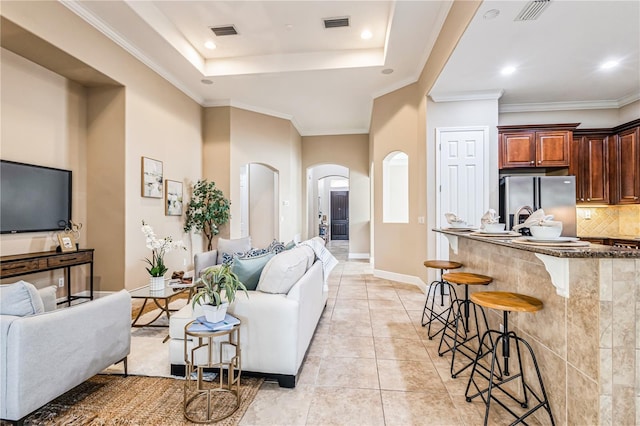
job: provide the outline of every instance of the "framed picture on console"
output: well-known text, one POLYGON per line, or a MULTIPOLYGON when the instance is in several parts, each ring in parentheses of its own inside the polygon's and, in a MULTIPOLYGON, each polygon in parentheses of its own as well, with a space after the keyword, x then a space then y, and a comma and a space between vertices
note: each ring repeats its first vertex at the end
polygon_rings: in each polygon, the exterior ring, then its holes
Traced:
POLYGON ((62 252, 72 252, 77 250, 76 243, 75 239, 72 232, 60 232, 57 236, 60 248, 62 252))
POLYGON ((163 194, 163 162, 146 157, 142 157, 141 166, 141 197, 158 198, 162 198, 163 194))
POLYGON ((170 216, 181 216, 183 212, 183 186, 182 182, 170 180, 167 179, 165 182, 165 215, 170 216))

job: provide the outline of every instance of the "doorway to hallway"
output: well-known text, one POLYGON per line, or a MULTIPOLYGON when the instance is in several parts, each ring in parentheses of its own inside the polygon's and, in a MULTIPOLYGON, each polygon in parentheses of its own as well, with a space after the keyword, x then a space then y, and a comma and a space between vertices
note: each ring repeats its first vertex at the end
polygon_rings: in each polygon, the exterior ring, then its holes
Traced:
POLYGON ((331 191, 330 203, 331 207, 331 230, 330 234, 331 240, 349 240, 349 191, 331 191))

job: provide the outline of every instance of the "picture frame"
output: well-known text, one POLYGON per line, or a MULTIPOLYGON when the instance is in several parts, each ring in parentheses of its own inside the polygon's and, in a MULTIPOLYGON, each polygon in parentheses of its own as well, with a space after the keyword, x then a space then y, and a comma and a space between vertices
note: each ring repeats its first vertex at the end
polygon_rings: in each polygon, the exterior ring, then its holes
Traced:
POLYGON ((165 182, 165 216, 181 216, 183 212, 183 186, 182 182, 167 179, 165 182))
POLYGON ((163 198, 163 165, 162 161, 157 160, 142 156, 141 161, 141 196, 149 198, 163 198))
POLYGON ((73 232, 61 232, 57 234, 57 237, 61 251, 64 252, 72 252, 77 251, 76 241, 74 237, 73 232))

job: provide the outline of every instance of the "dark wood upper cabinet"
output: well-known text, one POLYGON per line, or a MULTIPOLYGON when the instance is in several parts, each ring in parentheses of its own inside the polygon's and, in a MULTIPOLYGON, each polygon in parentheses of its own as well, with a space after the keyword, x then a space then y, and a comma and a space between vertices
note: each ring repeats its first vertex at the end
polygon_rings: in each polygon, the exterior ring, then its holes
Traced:
POLYGON ((632 128, 623 128, 616 132, 614 145, 612 151, 615 158, 615 167, 613 171, 613 186, 616 204, 640 204, 640 119, 630 123, 634 125, 632 128))
POLYGON ((571 153, 571 160, 569 170, 569 174, 576 176, 576 193, 577 203, 582 204, 609 204, 611 200, 610 195, 609 162, 609 135, 605 133, 583 133, 576 131, 572 142, 571 153))
POLYGON ((499 169, 542 167, 568 167, 570 163, 570 146, 573 135, 573 131, 580 123, 573 123, 569 124, 543 125, 509 126, 498 126, 499 134, 499 169))

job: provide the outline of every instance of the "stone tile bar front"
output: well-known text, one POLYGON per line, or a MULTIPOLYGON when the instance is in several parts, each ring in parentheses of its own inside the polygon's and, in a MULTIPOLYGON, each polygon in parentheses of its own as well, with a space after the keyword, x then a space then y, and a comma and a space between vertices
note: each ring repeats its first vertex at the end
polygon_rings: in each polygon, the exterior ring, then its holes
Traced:
MULTIPOLYGON (((588 247, 563 249, 550 247, 528 246, 512 242, 510 238, 496 238, 472 236, 467 233, 433 230, 445 235, 450 241, 450 260, 461 262, 465 266, 460 270, 491 276, 495 280, 490 286, 479 290, 511 291, 536 297, 544 303, 544 309, 534 314, 511 313, 509 322, 512 329, 531 344, 538 359, 556 423, 562 425, 603 425, 640 424, 640 250, 594 245, 588 247)), ((501 320, 500 313, 489 311, 491 326, 497 328, 501 320)), ((543 424, 549 424, 548 416, 541 410, 536 418, 543 424)))

